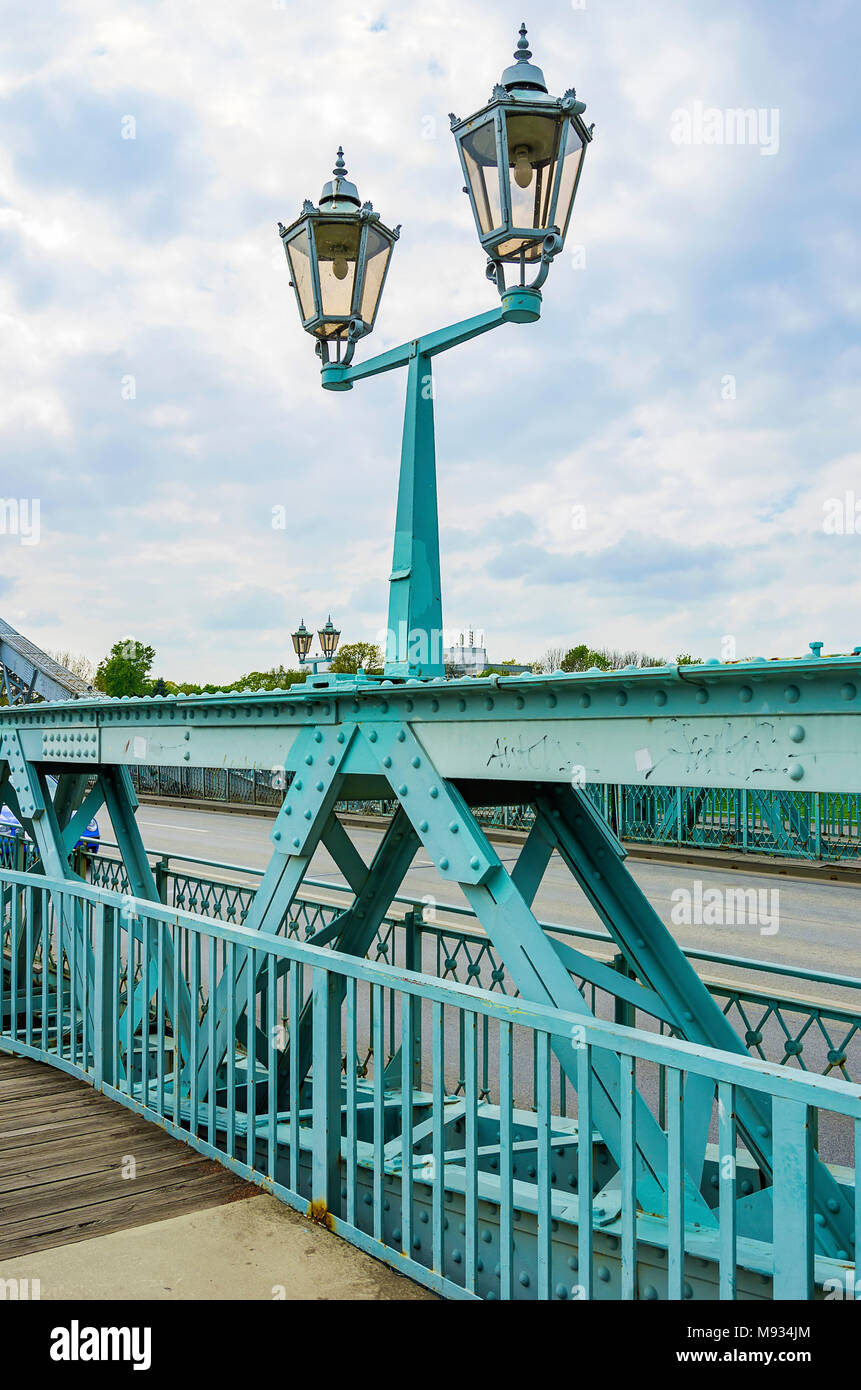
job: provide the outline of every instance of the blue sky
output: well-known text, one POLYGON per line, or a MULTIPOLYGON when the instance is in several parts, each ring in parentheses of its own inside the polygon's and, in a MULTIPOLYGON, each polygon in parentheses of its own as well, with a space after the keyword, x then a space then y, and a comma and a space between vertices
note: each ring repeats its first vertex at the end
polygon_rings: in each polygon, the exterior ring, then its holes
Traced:
POLYGON ((508 327, 437 362, 436 411, 445 626, 483 628, 492 657, 526 660, 579 641, 672 655, 793 655, 820 638, 829 652, 860 646, 861 517, 836 535, 823 526, 828 499, 861 498, 858 76, 861 13, 853 0, 705 4, 705 0, 552 0, 529 12, 501 0, 439 0, 434 6, 218 0, 180 4, 76 0, 29 10, 6 3, 0 36, 0 498, 40 499, 40 543, 0 533, 0 613, 35 640, 99 656, 129 633, 157 647, 157 671, 172 679, 225 680, 290 659, 290 628, 334 616, 348 639, 373 638, 385 622, 404 386, 400 373, 372 380, 341 396, 321 392, 312 342, 301 330, 276 229, 319 193, 340 142, 361 195, 402 228, 369 353, 493 306, 446 115, 479 109, 511 56, 521 18, 553 92, 575 86, 596 126, 565 251, 552 267, 540 324, 508 327), (774 154, 748 143, 676 144, 673 122, 697 105, 778 112, 774 154), (287 529, 272 529, 273 507, 287 507, 287 529))

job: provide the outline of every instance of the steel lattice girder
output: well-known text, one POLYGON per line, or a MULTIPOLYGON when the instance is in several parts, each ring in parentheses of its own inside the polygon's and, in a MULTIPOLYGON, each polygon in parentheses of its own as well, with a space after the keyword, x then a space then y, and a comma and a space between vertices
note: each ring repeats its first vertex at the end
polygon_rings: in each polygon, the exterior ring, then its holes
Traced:
POLYGON ((506 782, 534 778, 546 782, 588 782, 843 792, 855 792, 861 784, 861 726, 852 719, 861 708, 861 663, 856 656, 547 676, 382 683, 321 677, 289 692, 68 702, 0 712, 0 730, 11 723, 20 730, 28 760, 52 764, 119 764, 270 769, 282 767, 300 726, 345 726, 370 720, 408 723, 420 729, 422 741, 441 776, 506 782))
MULTIPOLYGON (((395 795, 403 822, 421 841, 443 879, 459 884, 523 996, 575 1014, 590 1014, 573 976, 590 972, 587 958, 548 939, 529 907, 551 850, 557 848, 621 947, 634 978, 618 988, 692 1041, 744 1052, 743 1046, 624 866, 620 843, 571 780, 624 780, 671 774, 667 760, 678 759, 677 780, 722 785, 798 785, 807 775, 831 789, 838 772, 855 789, 861 750, 853 751, 857 659, 704 668, 693 680, 676 669, 507 680, 382 684, 322 679, 292 694, 121 701, 10 712, 0 723, 12 783, 23 797, 50 769, 98 772, 105 793, 120 794, 123 860, 141 898, 155 898, 155 886, 139 872, 144 861, 126 764, 137 762, 285 768, 294 776, 272 830, 273 856, 245 922, 250 929, 276 931, 288 912, 321 840, 333 845, 357 896, 355 916, 344 921, 339 945, 361 955, 369 942, 357 906, 375 926, 399 888, 415 839, 385 851, 369 870, 338 839, 333 814, 336 800, 363 795, 395 795), (538 822, 518 867, 509 874, 472 815, 469 804, 504 802, 507 796, 536 806, 538 822)), ((669 1171, 666 1136, 617 1063, 593 1067, 595 1123, 618 1163, 627 1149, 636 1173, 637 1198, 643 1211, 665 1211, 669 1171)), ((818 1159, 811 1167, 819 1248, 846 1258, 851 1242, 851 1205, 818 1159)), ((714 1220, 699 1192, 713 1094, 704 1092, 690 1112, 684 1176, 686 1218, 704 1227, 714 1220)), ((739 1095, 739 1127, 767 1182, 771 1164, 771 1117, 739 1095)), ((243 995, 260 983, 237 979, 233 999, 218 997, 212 1034, 218 1066, 233 1047, 243 995)), ((48 806, 38 837, 53 858, 63 854, 62 828, 48 806)), ((554 1044, 564 1072, 578 1086, 577 1041, 554 1044)), ((205 1085, 212 1059, 199 1059, 196 1083, 205 1085)), ((300 1063, 286 1068, 301 1077, 308 1054, 299 1036, 300 1063)), ((615 1194, 600 1193, 605 1208, 615 1194)))

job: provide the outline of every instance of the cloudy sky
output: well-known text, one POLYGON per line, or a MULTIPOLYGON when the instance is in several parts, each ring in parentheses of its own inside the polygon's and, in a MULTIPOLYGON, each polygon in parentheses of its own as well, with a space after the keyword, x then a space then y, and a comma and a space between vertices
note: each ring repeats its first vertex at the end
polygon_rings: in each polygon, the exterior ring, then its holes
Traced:
POLYGON ((373 638, 385 621, 404 385, 400 372, 372 380, 345 395, 322 393, 312 341, 301 330, 276 229, 319 193, 340 141, 361 195, 402 230, 369 353, 493 306, 446 115, 481 107, 511 54, 522 18, 553 93, 575 86, 596 126, 565 251, 552 267, 539 325, 509 326, 436 362, 437 420, 445 626, 484 628, 491 657, 529 660, 556 644, 636 646, 661 655, 794 655, 821 638, 828 652, 860 646, 861 448, 859 441, 859 9, 856 0, 574 0, 544 0, 530 12, 505 0, 296 4, 293 0, 72 0, 27 7, 3 0, 0 40, 0 498, 26 504, 1 510, 0 615, 41 644, 100 655, 130 633, 157 648, 157 674, 214 681, 289 660, 291 626, 335 618, 347 639, 373 638), (756 143, 703 143, 696 112, 760 111, 756 143), (682 111, 691 116, 692 143, 679 143, 682 111), (278 507, 287 508, 287 529, 272 529, 278 507))

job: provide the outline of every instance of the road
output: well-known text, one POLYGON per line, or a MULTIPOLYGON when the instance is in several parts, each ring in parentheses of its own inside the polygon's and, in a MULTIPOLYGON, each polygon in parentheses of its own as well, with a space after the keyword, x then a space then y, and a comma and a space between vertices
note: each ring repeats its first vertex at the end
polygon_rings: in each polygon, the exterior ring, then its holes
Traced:
MULTIPOLYGON (((682 948, 729 954, 745 958, 772 961, 785 967, 810 969, 861 977, 861 887, 732 871, 721 874, 691 866, 628 860, 630 872, 682 948), (706 890, 750 888, 767 893, 768 910, 777 909, 777 931, 770 931, 771 922, 759 925, 675 925, 671 919, 674 890, 685 889, 694 895, 697 881, 706 890)), ((143 804, 136 814, 146 848, 163 853, 191 856, 263 870, 271 854, 271 820, 262 817, 143 804)), ((533 907, 540 920, 570 927, 594 929, 600 926, 593 909, 559 857, 553 855, 533 907)), ((400 890, 407 895, 466 905, 459 888, 442 883, 423 849, 416 856, 400 890)), ((320 848, 312 860, 311 877, 343 887, 343 878, 328 853, 320 848)), ((367 863, 382 834, 374 829, 350 826, 349 834, 367 863)), ((808 992, 838 1002, 852 1003, 853 994, 830 986, 802 986, 795 992, 808 992)), ((520 846, 499 844, 496 852, 509 868, 515 864, 520 846)), ((756 972, 743 972, 747 983, 763 981, 756 972)))

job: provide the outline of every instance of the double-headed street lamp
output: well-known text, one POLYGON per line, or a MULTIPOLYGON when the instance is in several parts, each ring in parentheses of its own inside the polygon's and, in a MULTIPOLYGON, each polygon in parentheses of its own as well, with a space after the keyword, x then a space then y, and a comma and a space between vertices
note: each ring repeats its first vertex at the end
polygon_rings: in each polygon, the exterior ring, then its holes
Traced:
POLYGON ((450 118, 481 243, 488 256, 487 274, 499 288, 502 307, 415 339, 354 366, 355 343, 373 329, 391 253, 401 228, 389 229, 348 179, 340 148, 332 180, 324 186, 318 207, 306 199, 300 217, 287 228, 278 223, 304 328, 315 337, 322 364, 321 379, 324 389, 346 392, 358 380, 406 365, 408 378, 383 680, 426 679, 444 677, 440 566, 431 364, 433 356, 508 322, 531 322, 540 318, 541 290, 554 257, 563 249, 591 129, 581 119, 585 108, 572 87, 560 99, 549 96, 542 71, 533 64, 523 25, 512 65, 504 71, 487 104, 471 118, 450 118), (513 284, 507 284, 505 267, 516 267, 513 284))
POLYGON ((335 654, 340 636, 340 630, 335 628, 329 615, 327 622, 318 632, 321 650, 320 655, 308 656, 313 642, 313 632, 308 630, 302 619, 297 630, 292 633, 292 640, 300 665, 311 664, 314 676, 318 673, 318 663, 322 661, 331 662, 335 654))

